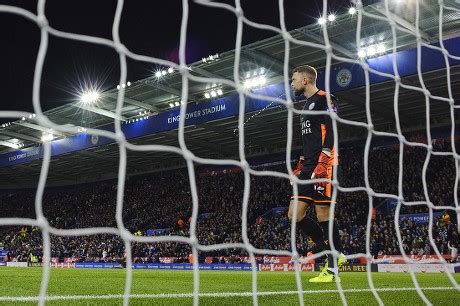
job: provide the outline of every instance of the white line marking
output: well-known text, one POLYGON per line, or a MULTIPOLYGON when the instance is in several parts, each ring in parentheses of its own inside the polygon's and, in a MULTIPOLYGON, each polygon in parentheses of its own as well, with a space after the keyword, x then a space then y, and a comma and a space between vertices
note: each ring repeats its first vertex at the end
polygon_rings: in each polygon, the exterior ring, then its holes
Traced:
MULTIPOLYGON (((47 296, 46 301, 69 300, 93 300, 120 299, 124 298, 124 294, 112 294, 108 295, 91 295, 57 296, 47 296)), ((192 293, 160 293, 158 294, 131 294, 128 298, 135 299, 161 299, 172 298, 170 299, 179 298, 193 298, 194 294, 192 293)), ((213 297, 217 298, 236 297, 252 297, 253 293, 251 292, 219 292, 217 293, 200 293, 198 297, 213 297)), ((0 302, 14 302, 19 301, 23 302, 36 301, 40 300, 38 296, 0 296, 0 302)), ((262 291, 257 293, 258 296, 289 295, 298 294, 298 291, 282 291, 266 292, 262 291)), ((416 288, 378 288, 377 291, 382 292, 416 291, 416 288)), ((301 292, 304 294, 339 293, 339 290, 334 290, 307 290, 301 292)), ((453 287, 428 287, 420 289, 427 291, 440 291, 457 290, 453 287)), ((349 293, 372 292, 372 289, 344 289, 343 293, 349 293)))

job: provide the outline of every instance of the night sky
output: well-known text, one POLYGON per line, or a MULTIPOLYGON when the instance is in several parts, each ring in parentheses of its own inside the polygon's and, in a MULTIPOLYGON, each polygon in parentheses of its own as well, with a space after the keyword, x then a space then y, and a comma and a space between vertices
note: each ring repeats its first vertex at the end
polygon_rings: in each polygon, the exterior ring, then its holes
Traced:
MULTIPOLYGON (((46 110, 75 101, 74 88, 80 78, 103 80, 103 89, 115 88, 118 83, 119 71, 118 57, 115 51, 109 48, 91 44, 58 38, 50 35, 47 55, 42 80, 42 108, 46 110)), ((26 19, 17 15, 0 12, 0 110, 20 110, 33 112, 32 103, 32 85, 34 68, 40 40, 40 34, 38 26, 26 19)), ((159 1, 127 0, 124 6, 120 30, 121 41, 131 50, 136 53, 170 60, 178 62, 178 52, 182 6, 180 0, 159 1)), ((187 62, 192 63, 208 55, 234 49, 236 32, 236 16, 229 11, 201 6, 190 1, 190 13, 188 29, 187 54, 187 62)), ((59 30, 111 39, 112 24, 117 2, 113 0, 48 0, 46 4, 46 14, 51 26, 59 30)), ((323 0, 286 0, 284 5, 288 30, 296 28, 315 22, 322 9, 323 0)), ((279 27, 278 0, 241 0, 246 17, 255 22, 261 22, 279 27)), ((128 60, 128 80, 137 80, 150 76, 155 69, 155 65, 128 60)), ((263 31, 244 26, 243 45, 272 36, 273 32, 263 31)), ((14 5, 36 13, 36 0, 0 0, 0 4, 14 5)), ((327 1, 331 11, 344 10, 350 5, 350 1, 336 1, 327 1)), ((233 4, 231 0, 218 1, 233 4)), ((0 119, 0 122, 10 121, 0 119)))

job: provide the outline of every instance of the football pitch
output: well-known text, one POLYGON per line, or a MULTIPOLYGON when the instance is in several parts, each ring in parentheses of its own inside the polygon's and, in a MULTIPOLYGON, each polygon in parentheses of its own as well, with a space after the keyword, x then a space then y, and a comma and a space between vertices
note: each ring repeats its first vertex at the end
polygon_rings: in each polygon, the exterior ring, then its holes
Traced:
MULTIPOLYGON (((125 280, 125 269, 51 269, 47 305, 121 305, 125 280)), ((193 271, 134 270, 130 303, 132 305, 191 305, 193 301, 193 271)), ((252 305, 251 272, 200 271, 200 305, 252 305)), ((0 269, 0 305, 28 305, 37 304, 42 272, 42 268, 14 268, 6 267, 0 269)), ((259 272, 257 277, 259 294, 258 299, 260 305, 298 305, 298 296, 296 289, 295 274, 291 272, 259 272)), ((403 273, 372 273, 374 283, 382 300, 385 305, 425 305, 415 290, 409 274, 403 273)), ((417 273, 417 280, 429 300, 435 305, 454 305, 460 301, 460 291, 455 289, 445 274, 437 273, 417 273)), ((341 274, 345 296, 349 305, 378 305, 367 283, 367 274, 350 272, 341 274)), ((302 273, 303 289, 303 297, 306 305, 339 305, 341 301, 336 284, 308 284, 308 279, 317 273, 302 273)), ((456 282, 460 282, 460 275, 455 275, 456 282)))

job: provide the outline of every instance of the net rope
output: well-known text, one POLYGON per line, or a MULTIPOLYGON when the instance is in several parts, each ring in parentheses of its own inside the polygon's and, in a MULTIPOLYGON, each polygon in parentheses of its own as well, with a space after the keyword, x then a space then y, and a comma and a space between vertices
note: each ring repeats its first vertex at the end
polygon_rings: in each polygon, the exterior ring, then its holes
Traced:
MULTIPOLYGON (((255 254, 264 254, 278 256, 291 256, 294 262, 298 300, 300 305, 304 305, 304 292, 301 276, 298 251, 296 245, 296 222, 291 223, 291 252, 284 250, 257 249, 249 242, 247 214, 250 190, 250 176, 271 176, 293 180, 293 194, 298 196, 298 184, 313 184, 324 180, 299 181, 293 174, 290 161, 293 132, 293 114, 313 114, 309 111, 294 109, 290 88, 289 54, 291 43, 319 49, 326 53, 325 90, 330 101, 330 80, 332 60, 361 66, 365 74, 366 96, 365 102, 367 123, 345 119, 332 112, 314 112, 314 114, 326 114, 331 117, 335 134, 339 123, 367 129, 364 162, 365 186, 353 187, 340 186, 335 167, 332 182, 333 187, 332 204, 337 198, 337 193, 363 191, 368 194, 369 204, 366 233, 366 253, 348 255, 347 259, 367 258, 367 277, 370 290, 379 305, 384 305, 378 291, 385 291, 375 287, 370 267, 372 256, 370 250, 371 222, 374 197, 394 199, 397 203, 394 221, 399 247, 405 261, 409 263, 410 259, 403 249, 399 221, 401 206, 426 205, 429 209, 429 239, 431 246, 444 266, 447 275, 456 291, 460 289, 435 243, 432 235, 434 210, 454 210, 460 218, 460 209, 457 191, 459 182, 459 155, 455 148, 454 111, 460 107, 454 103, 450 81, 451 68, 448 59, 460 60, 459 56, 451 55, 443 43, 443 15, 445 11, 460 12, 457 8, 446 6, 442 0, 438 0, 439 10, 439 47, 422 42, 420 30, 420 0, 415 0, 416 20, 414 31, 399 24, 390 11, 389 0, 385 0, 383 16, 364 11, 362 1, 354 1, 357 11, 356 45, 360 46, 363 16, 388 22, 391 27, 393 42, 392 51, 394 56, 397 50, 397 30, 415 36, 417 44, 417 72, 421 87, 404 84, 399 74, 396 56, 392 57, 393 74, 384 73, 369 66, 365 60, 346 58, 335 54, 329 39, 327 25, 322 25, 324 45, 294 38, 287 30, 285 22, 284 1, 278 0, 280 28, 252 21, 245 16, 239 0, 235 0, 234 6, 223 3, 201 0, 194 1, 200 5, 232 12, 237 19, 233 80, 200 77, 190 73, 185 58, 186 37, 189 13, 189 0, 182 0, 182 13, 179 58, 179 64, 161 59, 133 53, 120 41, 119 30, 124 1, 118 0, 112 28, 112 40, 103 38, 60 31, 49 25, 45 13, 45 0, 38 0, 37 15, 16 6, 0 5, 0 13, 14 14, 27 19, 36 24, 40 28, 41 39, 35 67, 33 86, 33 106, 38 124, 61 132, 78 133, 78 128, 54 123, 43 113, 40 100, 41 77, 48 46, 49 35, 67 39, 102 45, 112 48, 118 53, 120 65, 120 84, 125 84, 127 75, 127 57, 137 61, 172 67, 182 74, 182 100, 187 102, 189 81, 222 83, 234 87, 239 97, 238 137, 239 141, 239 160, 223 159, 209 159, 196 156, 186 147, 184 131, 187 104, 181 104, 178 133, 179 147, 160 145, 135 145, 128 142, 121 128, 121 117, 125 92, 124 86, 119 88, 114 121, 115 132, 87 128, 87 133, 113 139, 118 143, 119 155, 118 183, 116 209, 116 228, 105 227, 77 229, 58 229, 50 226, 43 212, 42 200, 51 158, 50 142, 43 142, 44 154, 35 200, 36 219, 22 218, 0 218, 0 226, 15 225, 37 226, 41 229, 43 241, 43 258, 45 263, 50 262, 51 252, 50 235, 77 236, 100 234, 117 234, 124 241, 126 256, 126 271, 124 291, 122 296, 124 305, 128 305, 131 296, 132 280, 132 261, 131 242, 143 243, 176 242, 189 244, 193 250, 193 304, 198 306, 200 294, 200 279, 198 261, 198 251, 206 251, 236 248, 245 249, 249 255, 252 271, 252 303, 258 306, 257 268, 255 254), (167 152, 178 154, 186 160, 193 206, 189 237, 181 236, 161 236, 149 237, 132 235, 124 226, 122 216, 124 188, 126 174, 127 150, 167 152), (210 245, 200 245, 196 233, 199 204, 195 176, 194 163, 214 165, 231 165, 240 167, 244 174, 244 189, 242 205, 242 243, 226 243, 210 245), (246 159, 244 147, 245 101, 247 97, 284 104, 287 111, 287 131, 286 162, 288 174, 272 171, 259 171, 251 169, 246 159), (240 79, 240 58, 244 25, 273 32, 282 36, 285 47, 283 71, 286 99, 255 94, 244 87, 240 79), (373 190, 369 181, 369 152, 373 135, 396 137, 399 141, 399 159, 398 194, 379 193, 373 190), (394 106, 397 133, 383 132, 374 129, 370 107, 370 73, 392 79, 395 83, 394 106), (456 177, 454 189, 455 207, 434 205, 430 200, 426 175, 430 156, 452 156, 455 161, 456 177), (402 133, 399 116, 398 95, 400 88, 421 92, 425 96, 427 144, 409 141, 402 133), (403 146, 424 148, 427 153, 423 168, 422 176, 425 201, 405 201, 403 195, 403 146), (423 47, 438 50, 444 56, 448 89, 448 98, 434 95, 425 87, 421 65, 421 51, 423 47), (451 136, 452 152, 433 151, 430 130, 430 98, 449 104, 452 124, 451 136)), ((47 297, 50 265, 44 264, 38 302, 42 306, 53 297, 47 297)), ((417 280, 410 264, 409 269, 414 288, 426 305, 431 305, 417 280)), ((28 117, 31 113, 16 111, 0 111, 0 118, 15 118, 28 117)), ((306 259, 318 258, 329 253, 337 260, 338 252, 331 243, 332 250, 312 255, 306 259)), ((337 281, 337 290, 343 304, 347 306, 346 291, 337 281)), ((323 0, 322 17, 328 17, 327 0, 323 0)), ((329 241, 333 242, 332 235, 333 222, 329 222, 329 241)), ((335 203, 330 211, 330 220, 334 219, 335 203)), ((338 152, 338 137, 334 137, 334 145, 338 152)), ((20 301, 22 297, 11 297, 11 301, 20 301)))

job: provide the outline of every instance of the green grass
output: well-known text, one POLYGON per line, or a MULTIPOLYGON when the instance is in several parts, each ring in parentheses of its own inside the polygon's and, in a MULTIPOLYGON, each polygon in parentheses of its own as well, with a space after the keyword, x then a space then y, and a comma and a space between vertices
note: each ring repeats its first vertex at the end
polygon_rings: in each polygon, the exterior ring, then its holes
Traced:
MULTIPOLYGON (((125 270, 117 269, 52 269, 50 279, 48 296, 99 295, 123 294, 125 270)), ((134 270, 133 276, 132 294, 193 293, 193 272, 187 271, 134 270)), ((15 268, 5 267, 0 269, 0 296, 38 296, 42 272, 42 268, 15 268)), ((251 272, 200 271, 200 293, 227 292, 251 292, 251 272)), ((259 272, 258 277, 258 292, 296 291, 294 272, 259 272)), ((376 288, 414 288, 412 281, 407 273, 372 273, 376 288)), ((383 291, 379 293, 385 305, 425 305, 415 291, 383 291)), ((190 297, 168 297, 164 298, 154 297, 130 298, 131 305, 191 305, 194 300, 190 297)), ((426 290, 425 294, 434 305, 454 305, 460 301, 460 290, 426 290)), ((304 294, 305 305, 336 305, 342 303, 338 293, 333 291, 325 293, 310 292, 304 294)), ((252 296, 228 296, 226 297, 200 297, 200 305, 251 305, 252 296)), ((445 274, 419 273, 417 277, 421 288, 438 287, 453 287, 445 274)), ((343 289, 369 289, 366 273, 341 273, 343 289)), ((298 305, 298 298, 297 294, 278 294, 258 297, 260 305, 298 305)), ((108 299, 60 300, 47 302, 47 305, 120 305, 122 298, 108 299)), ((370 291, 345 293, 349 305, 378 305, 370 291)), ((307 279, 317 274, 302 272, 303 290, 337 290, 336 284, 310 284, 307 279)), ((38 302, 14 302, 18 305, 32 305, 38 302)), ((11 301, 7 302, 0 299, 0 305, 12 305, 11 301)), ((455 275, 456 281, 460 281, 459 275, 455 275)))

